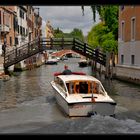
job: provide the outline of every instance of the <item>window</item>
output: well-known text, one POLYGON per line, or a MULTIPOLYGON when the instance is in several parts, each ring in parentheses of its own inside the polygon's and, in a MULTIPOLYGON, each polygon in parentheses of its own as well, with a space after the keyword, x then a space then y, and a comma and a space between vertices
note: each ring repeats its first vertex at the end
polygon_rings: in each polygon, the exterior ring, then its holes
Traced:
POLYGON ((19 38, 15 37, 15 45, 19 44, 18 43, 18 39, 19 38))
POLYGON ((14 16, 13 24, 14 30, 18 31, 18 22, 17 17, 14 16))
POLYGON ((23 26, 23 34, 25 37, 25 28, 23 26))
POLYGON ((134 65, 135 63, 135 56, 133 55, 131 55, 131 64, 134 65))
POLYGON ((80 89, 79 90, 80 93, 88 93, 88 83, 86 82, 79 82, 80 89))
POLYGON ((18 33, 20 33, 20 26, 18 24, 18 33))
POLYGON ((6 12, 4 10, 3 15, 3 19, 4 23, 8 28, 10 24, 10 15, 6 12))
POLYGON ((124 25, 125 27, 125 22, 123 21, 122 20, 121 27, 121 38, 123 42, 124 40, 125 32, 125 28, 124 25))
POLYGON ((124 55, 121 55, 121 64, 125 63, 124 62, 124 55))
POLYGON ((12 46, 12 37, 10 37, 10 46, 12 46))
POLYGON ((1 10, 0 12, 0 25, 1 23, 1 10))
POLYGON ((21 9, 20 11, 20 16, 23 20, 24 18, 24 13, 21 9))
POLYGON ((135 40, 135 25, 136 27, 135 23, 136 25, 136 20, 134 16, 131 20, 131 40, 135 40))

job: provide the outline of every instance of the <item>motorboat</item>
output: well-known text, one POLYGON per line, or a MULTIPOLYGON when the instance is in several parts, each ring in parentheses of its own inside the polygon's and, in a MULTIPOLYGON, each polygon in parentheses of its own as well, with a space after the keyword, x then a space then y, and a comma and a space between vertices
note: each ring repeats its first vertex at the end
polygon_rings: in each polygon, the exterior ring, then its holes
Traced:
POLYGON ((84 67, 88 66, 88 60, 84 59, 80 59, 79 63, 78 61, 79 67, 84 67))
POLYGON ((54 65, 52 64, 57 64, 59 60, 59 59, 53 56, 49 57, 46 61, 45 59, 45 64, 49 64, 52 65, 50 64, 54 65))
POLYGON ((94 77, 89 75, 83 74, 85 73, 72 72, 72 74, 68 75, 62 75, 62 73, 55 73, 54 75, 54 79, 55 80, 51 81, 52 88, 54 89, 54 93, 57 104, 60 106, 64 113, 66 113, 69 117, 80 116, 90 116, 94 114, 97 114, 110 116, 114 116, 116 114, 114 114, 116 103, 108 94, 100 81, 94 77))

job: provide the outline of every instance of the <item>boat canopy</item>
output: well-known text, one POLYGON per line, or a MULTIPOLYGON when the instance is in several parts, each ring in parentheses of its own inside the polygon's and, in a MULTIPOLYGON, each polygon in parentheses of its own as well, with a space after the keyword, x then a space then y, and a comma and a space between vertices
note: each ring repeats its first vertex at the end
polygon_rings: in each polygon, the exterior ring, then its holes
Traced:
POLYGON ((69 94, 78 94, 76 93, 83 94, 89 94, 87 93, 92 94, 90 93, 99 94, 105 94, 105 91, 101 83, 97 80, 92 80, 94 79, 93 77, 91 81, 91 79, 81 78, 76 79, 76 80, 71 77, 71 79, 67 80, 66 79, 64 80, 61 79, 65 79, 59 76, 55 78, 55 82, 61 87, 69 94))

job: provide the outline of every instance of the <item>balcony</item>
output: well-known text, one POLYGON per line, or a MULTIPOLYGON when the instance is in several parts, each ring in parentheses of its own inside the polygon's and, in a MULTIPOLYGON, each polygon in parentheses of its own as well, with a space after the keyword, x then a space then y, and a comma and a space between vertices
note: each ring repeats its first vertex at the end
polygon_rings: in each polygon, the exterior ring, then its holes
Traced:
POLYGON ((0 32, 9 32, 9 26, 4 25, 0 25, 0 32))

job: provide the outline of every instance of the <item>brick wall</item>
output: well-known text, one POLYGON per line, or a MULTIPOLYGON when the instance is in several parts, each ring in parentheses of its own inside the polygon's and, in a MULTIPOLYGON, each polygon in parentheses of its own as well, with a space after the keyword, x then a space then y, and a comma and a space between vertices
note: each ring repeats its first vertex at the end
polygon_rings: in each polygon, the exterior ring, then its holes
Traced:
POLYGON ((125 23, 125 30, 124 37, 125 35, 124 40, 126 42, 131 40, 131 19, 132 17, 136 17, 136 36, 135 40, 140 40, 140 6, 124 6, 124 9, 123 10, 119 9, 119 36, 120 38, 121 30, 121 21, 123 21, 124 19, 125 23))

